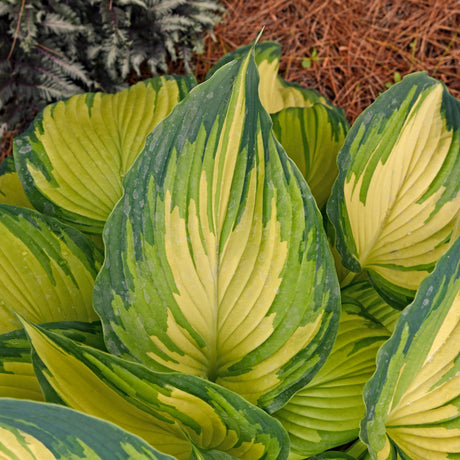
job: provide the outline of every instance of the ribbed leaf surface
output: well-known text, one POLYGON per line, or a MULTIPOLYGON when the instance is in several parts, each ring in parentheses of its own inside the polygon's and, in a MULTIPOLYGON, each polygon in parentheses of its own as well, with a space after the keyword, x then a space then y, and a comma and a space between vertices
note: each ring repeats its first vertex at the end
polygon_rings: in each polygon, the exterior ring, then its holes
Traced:
POLYGON ((141 365, 123 360, 92 348, 81 346, 68 339, 26 323, 25 327, 37 358, 35 364, 40 382, 48 401, 62 402, 78 410, 110 421, 139 436, 161 451, 185 460, 190 458, 194 446, 202 452, 216 450, 245 460, 270 459, 285 459, 289 450, 287 435, 278 422, 234 393, 200 378, 178 373, 154 373, 141 365))
MULTIPOLYGON (((24 329, 21 329, 0 335, 0 397, 4 397, 35 400, 39 401, 43 400, 43 395, 32 365, 31 346, 24 329)), ((105 350, 102 333, 102 328, 100 322, 90 323, 75 322, 63 321, 65 322, 50 323, 43 325, 47 330, 56 331, 83 344, 105 350)))
POLYGON ((460 103, 448 93, 443 84, 419 72, 406 78, 379 97, 355 122, 339 155, 340 174, 328 205, 328 213, 337 231, 337 246, 342 255, 344 265, 352 271, 368 270, 375 286, 392 304, 403 307, 411 301, 420 283, 433 269, 440 256, 446 251, 460 206, 459 180, 460 160, 460 103))
POLYGON ((401 312, 399 310, 392 307, 381 298, 373 286, 367 281, 360 281, 348 286, 341 291, 342 303, 351 304, 361 309, 365 315, 369 316, 375 321, 383 326, 387 331, 390 336, 394 330, 397 321, 401 312))
POLYGON ((293 396, 281 410, 277 411, 274 415, 281 422, 288 432, 291 440, 291 457, 301 459, 350 442, 358 436, 360 421, 364 415, 364 406, 362 395, 364 385, 374 372, 376 355, 379 348, 390 336, 389 331, 379 323, 373 320, 359 304, 360 291, 355 291, 356 302, 342 302, 342 311, 336 341, 326 362, 311 382, 293 396))
POLYGON ((146 137, 157 123, 167 116, 171 110, 184 96, 195 83, 194 76, 183 77, 165 76, 146 80, 116 94, 92 93, 81 94, 48 106, 39 114, 28 129, 15 139, 14 150, 17 169, 29 198, 35 207, 41 211, 78 226, 85 231, 100 233, 107 217, 122 194, 121 181, 144 145, 146 137))
POLYGON ((212 78, 192 91, 154 131, 147 141, 145 150, 124 181, 125 194, 108 221, 104 236, 107 249, 106 261, 95 287, 95 307, 101 316, 109 348, 115 354, 134 357, 153 369, 180 371, 210 379, 242 395, 250 401, 270 410, 280 407, 296 389, 312 377, 326 357, 334 340, 338 318, 338 283, 319 212, 303 178, 272 135, 270 119, 257 98, 257 70, 249 54, 245 59, 232 62, 214 74, 212 78))
POLYGON ((338 174, 337 161, 337 155, 344 142, 348 127, 346 120, 338 110, 329 107, 320 103, 316 103, 310 107, 300 108, 288 108, 272 115, 274 133, 291 159, 295 162, 304 176, 317 203, 321 209, 329 197, 333 184, 338 174))
POLYGON ((1 236, 0 255, 0 334, 20 328, 16 313, 20 314, 26 318, 38 323, 66 320, 85 321, 90 322, 98 319, 92 305, 92 294, 95 278, 103 259, 101 252, 95 247, 94 243, 78 231, 42 214, 29 209, 0 204, 0 232, 1 236))
POLYGON ((65 407, 37 402, 16 400, 7 398, 0 398, 0 454, 1 458, 12 460, 48 460, 85 458, 95 460, 124 460, 128 458, 139 460, 174 460, 170 456, 162 454, 151 447, 141 439, 108 422, 86 415, 65 407))
POLYGON ((366 386, 364 396, 366 407, 366 415, 362 422, 361 437, 368 445, 373 458, 380 460, 394 459, 399 451, 401 458, 416 460, 458 458, 460 454, 460 238, 452 246, 439 261, 433 273, 423 281, 412 304, 401 314, 391 339, 381 348, 378 357, 376 373, 366 386))

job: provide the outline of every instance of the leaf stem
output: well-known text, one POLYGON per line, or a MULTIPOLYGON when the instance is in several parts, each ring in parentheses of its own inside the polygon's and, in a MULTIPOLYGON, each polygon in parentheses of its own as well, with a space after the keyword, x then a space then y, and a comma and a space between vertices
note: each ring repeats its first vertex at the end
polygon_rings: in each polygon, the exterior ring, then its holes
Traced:
POLYGON ((27 0, 22 0, 21 8, 20 9, 16 28, 14 36, 12 45, 9 52, 7 59, 7 61, 9 61, 11 57, 14 50, 17 39, 19 33, 20 25, 26 1, 27 0))

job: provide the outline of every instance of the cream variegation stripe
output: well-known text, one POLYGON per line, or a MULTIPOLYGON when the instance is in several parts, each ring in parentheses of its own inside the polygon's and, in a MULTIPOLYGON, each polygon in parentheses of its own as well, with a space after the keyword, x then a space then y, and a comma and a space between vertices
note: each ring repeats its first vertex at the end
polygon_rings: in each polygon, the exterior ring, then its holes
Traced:
POLYGON ((31 435, 23 431, 4 426, 0 422, 0 458, 7 460, 9 459, 11 454, 16 456, 12 458, 23 460, 56 460, 56 458, 50 450, 40 441, 31 435))
MULTIPOLYGON (((226 218, 236 163, 241 152, 241 139, 246 118, 246 100, 243 82, 238 82, 234 83, 240 85, 240 90, 233 93, 230 101, 229 106, 217 143, 214 161, 214 168, 212 180, 212 195, 207 197, 211 201, 211 205, 213 210, 213 229, 219 242, 225 218, 226 218)), ((240 80, 244 77, 240 74, 238 78, 240 80)))
POLYGON ((356 256, 361 266, 371 268, 391 282, 412 290, 416 289, 428 271, 415 268, 419 265, 426 265, 434 263, 446 249, 445 241, 450 236, 454 223, 453 217, 457 214, 460 207, 460 194, 456 198, 438 209, 438 203, 445 190, 442 186, 435 190, 430 190, 431 185, 443 166, 453 141, 453 131, 447 129, 441 108, 443 93, 442 85, 438 84, 426 94, 422 93, 414 104, 386 161, 378 163, 373 172, 364 203, 360 197, 365 175, 362 172, 358 178, 354 172, 344 187, 345 201, 356 246, 356 256), (414 267, 419 273, 384 267, 381 264, 394 264, 409 268, 414 267))

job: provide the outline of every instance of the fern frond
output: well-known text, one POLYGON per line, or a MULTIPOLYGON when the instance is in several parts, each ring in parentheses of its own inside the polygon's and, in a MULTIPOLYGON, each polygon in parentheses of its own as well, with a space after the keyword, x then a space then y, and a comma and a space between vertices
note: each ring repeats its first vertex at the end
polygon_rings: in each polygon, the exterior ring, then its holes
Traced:
POLYGON ((67 0, 0 0, 0 125, 30 121, 34 114, 49 102, 83 91, 103 90, 108 92, 117 91, 126 85, 125 80, 131 71, 141 74, 141 65, 147 65, 153 75, 168 72, 168 60, 183 59, 186 71, 191 71, 192 53, 201 50, 203 45, 203 31, 212 29, 220 18, 219 14, 224 11, 219 0, 67 0))
POLYGON ((82 33, 85 31, 86 27, 82 25, 74 23, 70 21, 63 18, 59 15, 55 13, 49 13, 44 16, 41 22, 41 26, 50 32, 58 34, 63 34, 82 33))
POLYGON ((58 67, 62 70, 63 74, 75 80, 83 82, 85 86, 91 87, 91 79, 87 75, 84 68, 80 63, 74 62, 70 62, 60 58, 43 47, 38 44, 36 51, 44 56, 45 60, 51 61, 58 67))

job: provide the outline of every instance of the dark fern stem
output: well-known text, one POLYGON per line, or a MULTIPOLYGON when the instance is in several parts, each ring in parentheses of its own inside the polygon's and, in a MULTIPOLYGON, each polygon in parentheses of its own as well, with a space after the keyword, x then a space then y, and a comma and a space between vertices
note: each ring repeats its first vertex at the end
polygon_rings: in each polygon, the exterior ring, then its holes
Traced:
POLYGON ((152 75, 168 73, 168 61, 183 60, 185 70, 190 73, 193 53, 202 52, 204 33, 212 29, 219 20, 224 10, 218 0, 23 0, 13 3, 9 0, 0 0, 0 137, 5 130, 22 130, 45 105, 81 92, 94 91, 114 92, 125 86, 128 75, 134 73, 141 76, 141 66, 146 66, 152 75))

